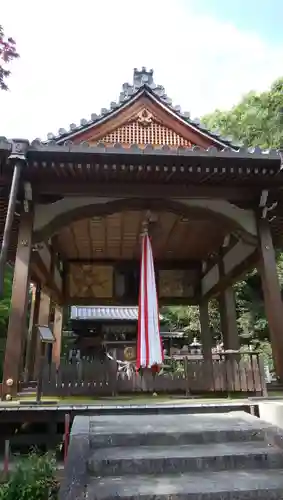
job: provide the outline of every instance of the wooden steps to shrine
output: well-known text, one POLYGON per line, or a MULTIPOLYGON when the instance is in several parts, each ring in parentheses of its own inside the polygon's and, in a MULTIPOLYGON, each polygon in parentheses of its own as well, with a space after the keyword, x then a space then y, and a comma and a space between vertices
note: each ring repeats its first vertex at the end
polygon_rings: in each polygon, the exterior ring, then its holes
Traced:
POLYGON ((283 498, 283 452, 281 445, 283 438, 279 430, 262 421, 243 412, 233 412, 220 414, 160 415, 122 415, 118 418, 114 416, 76 417, 66 467, 66 473, 60 493, 60 500, 74 500, 78 498, 92 500, 110 500, 116 498, 127 500, 179 499, 208 500, 237 500, 255 499, 262 500, 278 500, 283 498))

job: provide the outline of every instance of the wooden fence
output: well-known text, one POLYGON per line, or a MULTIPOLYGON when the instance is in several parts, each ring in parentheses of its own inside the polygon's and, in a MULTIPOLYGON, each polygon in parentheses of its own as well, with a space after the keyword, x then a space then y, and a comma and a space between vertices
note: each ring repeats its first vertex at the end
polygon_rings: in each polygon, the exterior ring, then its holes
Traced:
POLYGON ((60 367, 57 371, 53 366, 44 368, 42 382, 42 394, 48 396, 106 396, 136 393, 181 394, 197 394, 212 393, 216 394, 241 393, 264 395, 266 390, 263 366, 257 353, 241 355, 221 354, 210 361, 199 359, 192 360, 185 357, 179 360, 171 359, 167 360, 160 373, 155 376, 147 370, 142 375, 133 371, 129 374, 119 371, 114 373, 102 364, 98 368, 97 364, 84 360, 76 364, 71 364, 62 362, 60 367))

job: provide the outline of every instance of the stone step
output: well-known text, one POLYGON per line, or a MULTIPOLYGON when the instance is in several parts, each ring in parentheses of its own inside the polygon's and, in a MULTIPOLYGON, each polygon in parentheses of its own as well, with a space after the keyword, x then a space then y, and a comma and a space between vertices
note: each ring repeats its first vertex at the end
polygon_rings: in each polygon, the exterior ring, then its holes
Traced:
POLYGON ((150 474, 166 474, 203 471, 213 471, 245 469, 276 469, 283 468, 283 453, 276 448, 264 445, 264 443, 250 442, 237 443, 233 442, 217 444, 213 446, 205 444, 195 446, 189 445, 176 446, 136 447, 124 447, 100 448, 93 452, 92 456, 88 462, 88 469, 90 473, 98 476, 150 474))
POLYGON ((141 446, 158 446, 162 445, 166 446, 175 445, 194 444, 241 441, 261 441, 265 438, 262 429, 262 422, 257 425, 256 421, 250 422, 237 414, 232 412, 223 414, 201 414, 175 415, 139 415, 123 416, 121 419, 114 416, 95 416, 91 418, 90 427, 90 446, 96 449, 97 447, 120 446, 136 447, 141 446))
POLYGON ((187 499, 196 500, 283 500, 283 475, 281 471, 273 470, 252 470, 250 471, 234 471, 231 475, 231 471, 219 472, 208 472, 188 474, 183 474, 152 476, 123 476, 92 479, 86 489, 85 497, 89 500, 111 500, 115 498, 120 498, 124 500, 151 500, 156 499, 161 500, 178 499, 183 500, 187 499))

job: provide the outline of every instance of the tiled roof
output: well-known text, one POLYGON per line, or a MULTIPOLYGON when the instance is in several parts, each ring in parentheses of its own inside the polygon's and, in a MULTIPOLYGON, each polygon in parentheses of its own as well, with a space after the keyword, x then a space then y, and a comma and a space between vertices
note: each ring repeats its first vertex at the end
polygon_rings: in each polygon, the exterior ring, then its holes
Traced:
POLYGON ((104 320, 137 321, 138 317, 138 307, 130 307, 118 306, 114 307, 88 306, 71 306, 71 319, 87 320, 89 319, 102 321, 100 320, 104 320))
POLYGON ((210 131, 201 123, 199 119, 191 119, 189 111, 182 111, 180 105, 173 105, 172 100, 166 93, 165 88, 160 85, 156 85, 153 78, 153 70, 148 70, 144 67, 140 70, 134 69, 133 80, 133 84, 123 83, 118 102, 111 101, 109 108, 102 108, 99 114, 92 113, 90 119, 82 118, 79 124, 70 124, 69 129, 60 128, 57 134, 51 133, 47 135, 47 140, 54 140, 59 143, 71 137, 105 121, 111 117, 116 115, 119 111, 134 101, 143 94, 147 94, 164 106, 180 120, 191 126, 201 134, 209 137, 223 147, 228 146, 235 149, 242 145, 237 143, 230 137, 223 137, 218 130, 210 131))
MULTIPOLYGON (((106 307, 98 306, 72 306, 71 311, 70 320, 95 320, 100 321, 104 320, 133 321, 138 321, 138 306, 132 306, 128 307, 124 306, 110 306, 106 307)), ((159 319, 162 319, 161 315, 159 319)))
MULTIPOLYGON (((122 144, 109 145, 101 142, 94 146, 85 141, 75 145, 71 140, 67 139, 61 144, 51 140, 47 143, 41 142, 38 138, 30 143, 26 140, 27 146, 22 158, 27 158, 28 160, 36 155, 45 154, 51 156, 58 154, 62 160, 62 166, 65 160, 69 161, 69 154, 76 156, 84 155, 87 162, 90 156, 96 155, 110 158, 118 155, 126 159, 136 155, 149 157, 150 156, 175 157, 185 156, 190 157, 205 157, 226 158, 245 159, 249 158, 268 159, 273 159, 282 160, 282 151, 274 149, 261 149, 260 147, 240 148, 236 150, 229 147, 224 147, 220 149, 212 146, 206 149, 196 146, 190 148, 186 148, 181 146, 173 148, 166 145, 159 147, 155 147, 148 145, 145 147, 141 147, 137 144, 127 147, 122 144)), ((13 149, 18 145, 18 139, 9 140, 4 137, 0 137, 0 153, 13 154, 13 149)))

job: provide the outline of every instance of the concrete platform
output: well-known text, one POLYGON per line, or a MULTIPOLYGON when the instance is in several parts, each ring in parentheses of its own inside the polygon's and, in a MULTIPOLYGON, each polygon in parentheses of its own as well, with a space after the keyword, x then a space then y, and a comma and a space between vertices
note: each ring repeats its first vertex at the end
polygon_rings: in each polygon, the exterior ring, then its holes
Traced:
POLYGON ((93 479, 86 489, 87 497, 88 500, 108 500, 116 498, 120 498, 126 500, 174 500, 183 500, 187 499, 194 500, 282 500, 283 488, 283 475, 281 471, 270 471, 255 470, 251 471, 234 471, 232 475, 230 471, 214 473, 207 473, 209 472, 189 474, 178 474, 170 476, 144 476, 103 478, 93 479))
POLYGON ((52 404, 46 404, 37 405, 35 401, 23 400, 10 403, 6 403, 0 407, 0 414, 8 412, 37 412, 41 410, 52 412, 71 412, 77 414, 96 415, 147 414, 174 414, 215 413, 219 413, 235 411, 245 411, 250 413, 254 408, 257 412, 258 400, 254 401, 245 399, 237 400, 229 400, 225 399, 216 401, 204 401, 200 402, 191 399, 187 400, 185 399, 169 402, 157 402, 153 397, 150 403, 138 403, 136 404, 124 402, 120 404, 111 404, 111 400, 108 400, 104 403, 84 404, 83 402, 75 404, 66 404, 62 402, 55 404, 51 401, 52 404))

